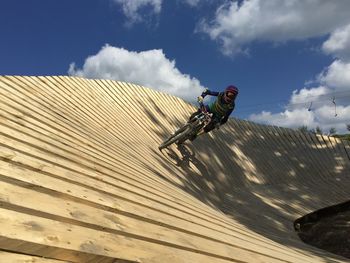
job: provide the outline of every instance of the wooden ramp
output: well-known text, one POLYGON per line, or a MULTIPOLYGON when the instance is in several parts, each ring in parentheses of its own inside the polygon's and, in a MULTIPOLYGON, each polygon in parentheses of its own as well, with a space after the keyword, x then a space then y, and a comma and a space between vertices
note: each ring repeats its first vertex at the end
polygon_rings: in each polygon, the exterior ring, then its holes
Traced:
POLYGON ((194 262, 222 263, 227 262, 346 262, 346 259, 309 246, 300 241, 293 227, 294 220, 312 211, 348 200, 350 196, 350 145, 334 138, 301 133, 287 129, 261 125, 233 118, 218 131, 203 136, 183 147, 159 151, 158 146, 175 128, 185 122, 195 108, 181 99, 132 84, 103 80, 93 80, 71 77, 30 77, 2 76, 0 83, 0 262, 157 262, 161 263, 194 262))

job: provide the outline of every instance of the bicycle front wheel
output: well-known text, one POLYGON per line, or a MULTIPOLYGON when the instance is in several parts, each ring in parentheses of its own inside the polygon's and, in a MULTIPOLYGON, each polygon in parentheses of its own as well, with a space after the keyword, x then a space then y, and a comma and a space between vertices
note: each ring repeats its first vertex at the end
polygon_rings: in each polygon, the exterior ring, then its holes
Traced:
POLYGON ((179 132, 171 136, 161 144, 160 144, 159 148, 158 146, 159 150, 161 150, 178 141, 183 141, 187 140, 185 139, 189 134, 192 130, 191 124, 187 124, 181 128, 179 132))

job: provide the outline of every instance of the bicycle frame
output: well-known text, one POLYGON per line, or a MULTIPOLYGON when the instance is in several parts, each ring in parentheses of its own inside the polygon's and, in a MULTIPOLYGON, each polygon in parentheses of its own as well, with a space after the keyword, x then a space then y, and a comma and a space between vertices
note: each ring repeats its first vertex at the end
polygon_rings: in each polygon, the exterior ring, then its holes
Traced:
POLYGON ((195 125, 194 125, 193 129, 197 135, 206 125, 207 125, 211 122, 213 114, 208 112, 204 106, 205 105, 201 105, 201 108, 202 112, 198 115, 194 117, 194 122, 198 121, 199 122, 195 125))
POLYGON ((203 104, 200 104, 200 106, 201 112, 197 115, 189 122, 175 132, 158 147, 160 151, 173 143, 181 144, 189 138, 194 135, 198 135, 202 133, 204 127, 210 123, 214 114, 207 112, 207 111, 203 104))

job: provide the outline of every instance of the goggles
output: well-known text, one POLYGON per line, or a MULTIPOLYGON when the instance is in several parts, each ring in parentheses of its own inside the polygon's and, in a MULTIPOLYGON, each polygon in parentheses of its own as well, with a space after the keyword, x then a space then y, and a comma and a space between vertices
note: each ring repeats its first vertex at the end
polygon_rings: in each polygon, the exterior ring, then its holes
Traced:
POLYGON ((225 96, 227 100, 231 101, 235 99, 236 95, 235 93, 231 92, 225 92, 225 96))

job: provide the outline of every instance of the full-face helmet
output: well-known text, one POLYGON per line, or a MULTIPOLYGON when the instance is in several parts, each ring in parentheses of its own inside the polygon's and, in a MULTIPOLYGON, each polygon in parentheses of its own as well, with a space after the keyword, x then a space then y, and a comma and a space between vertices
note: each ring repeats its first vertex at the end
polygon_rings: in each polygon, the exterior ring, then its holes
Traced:
POLYGON ((239 92, 237 87, 233 85, 229 85, 225 90, 224 93, 224 97, 223 95, 224 100, 226 103, 230 103, 235 100, 235 99, 237 96, 239 92))

